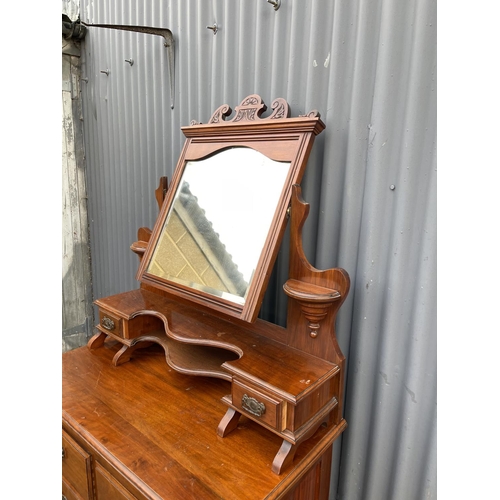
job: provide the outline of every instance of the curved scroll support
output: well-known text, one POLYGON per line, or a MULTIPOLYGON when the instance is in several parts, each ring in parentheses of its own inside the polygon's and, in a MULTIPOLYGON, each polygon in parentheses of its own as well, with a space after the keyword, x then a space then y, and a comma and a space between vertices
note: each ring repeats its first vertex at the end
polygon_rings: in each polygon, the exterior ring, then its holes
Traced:
POLYGON ((317 356, 340 365, 343 361, 344 357, 338 345, 335 333, 335 321, 338 310, 346 298, 350 287, 350 281, 348 273, 339 267, 325 270, 318 270, 309 263, 304 253, 302 243, 302 229, 309 212, 309 205, 302 200, 300 186, 294 184, 292 194, 290 260, 289 280, 284 287, 285 292, 293 299, 289 301, 287 323, 291 332, 291 345, 317 356))
POLYGON ((334 268, 326 270, 318 270, 311 265, 305 255, 302 244, 302 230, 309 213, 309 204, 302 199, 300 186, 295 184, 292 188, 291 246, 290 265, 290 271, 289 278, 299 280, 334 289, 340 293, 343 302, 348 294, 350 286, 350 279, 348 274, 343 268, 334 268))
MULTIPOLYGON (((139 256, 139 260, 141 261, 146 249, 152 234, 152 230, 146 227, 142 227, 138 229, 137 237, 137 241, 132 244, 130 248, 135 254, 139 256)), ((155 197, 160 211, 166 195, 168 188, 168 179, 165 175, 159 178, 159 184, 155 191, 155 197)))
POLYGON ((96 334, 88 341, 87 346, 89 350, 93 350, 103 346, 105 341, 108 335, 100 331, 96 334))
POLYGON ((342 417, 345 369, 345 358, 337 341, 335 329, 336 316, 340 307, 347 297, 350 286, 350 279, 348 274, 344 269, 338 268, 319 270, 313 267, 308 261, 304 253, 302 243, 302 229, 309 212, 309 205, 302 200, 300 186, 294 184, 292 194, 290 260, 289 280, 285 285, 285 291, 290 298, 288 303, 287 328, 289 335, 289 345, 336 364, 340 367, 340 375, 336 378, 334 393, 339 403, 333 412, 333 420, 337 425, 342 417))
POLYGON ((297 444, 293 444, 285 440, 284 440, 278 452, 273 461, 272 466, 272 472, 279 475, 292 463, 298 446, 297 444))
POLYGON ((221 437, 225 437, 237 427, 241 414, 232 408, 228 408, 226 413, 220 422, 217 431, 217 435, 221 437))
POLYGON ((313 436, 320 427, 328 424, 329 416, 328 414, 318 425, 314 427, 298 441, 293 444, 286 440, 284 440, 272 463, 272 471, 279 476, 293 461, 296 452, 301 443, 313 436))
POLYGON ((128 346, 130 345, 123 345, 121 349, 117 352, 113 358, 112 362, 114 366, 118 366, 130 361, 131 357, 135 350, 139 348, 145 348, 150 346, 153 342, 146 342, 128 346))
POLYGON ((158 209, 161 210, 161 208, 165 199, 168 188, 168 179, 166 176, 162 176, 159 181, 159 185, 155 191, 155 197, 158 205, 158 209))

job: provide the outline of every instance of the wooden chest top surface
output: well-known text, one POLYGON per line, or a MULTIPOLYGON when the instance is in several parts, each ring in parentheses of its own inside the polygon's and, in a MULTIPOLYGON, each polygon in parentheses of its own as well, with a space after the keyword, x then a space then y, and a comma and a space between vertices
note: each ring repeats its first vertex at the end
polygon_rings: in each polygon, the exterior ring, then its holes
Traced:
POLYGON ((271 464, 282 439, 242 416, 237 429, 224 439, 216 435, 217 425, 227 409, 220 399, 230 392, 230 383, 225 380, 185 375, 175 372, 166 365, 164 352, 156 346, 137 351, 131 361, 116 367, 110 362, 120 346, 107 342, 103 348, 91 351, 84 347, 63 354, 63 427, 74 437, 81 437, 101 456, 110 463, 147 498, 192 499, 219 499, 252 500, 278 498, 292 488, 307 470, 308 466, 324 452, 336 437, 331 429, 320 429, 315 436, 299 447, 292 465, 279 476, 272 473, 271 464))

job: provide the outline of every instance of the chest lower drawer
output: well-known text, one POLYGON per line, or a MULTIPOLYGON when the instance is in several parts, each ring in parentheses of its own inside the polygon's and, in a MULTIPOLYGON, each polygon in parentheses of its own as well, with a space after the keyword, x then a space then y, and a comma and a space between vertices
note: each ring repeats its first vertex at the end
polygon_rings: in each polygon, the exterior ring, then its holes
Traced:
POLYGON ((62 460, 63 492, 68 499, 77 498, 81 498, 87 500, 93 500, 92 485, 91 458, 89 454, 74 441, 67 433, 63 431, 62 440, 62 451, 63 455, 62 460))
POLYGON ((136 500, 136 498, 127 490, 105 469, 98 463, 96 463, 95 470, 96 488, 100 498, 107 500, 136 500))

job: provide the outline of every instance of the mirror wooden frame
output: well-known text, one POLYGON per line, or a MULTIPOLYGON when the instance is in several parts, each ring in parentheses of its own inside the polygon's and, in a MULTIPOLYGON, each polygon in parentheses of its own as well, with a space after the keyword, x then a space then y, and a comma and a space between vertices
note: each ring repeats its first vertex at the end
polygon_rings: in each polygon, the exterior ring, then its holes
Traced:
MULTIPOLYGON (((254 94, 247 97, 235 109, 235 116, 227 121, 233 110, 227 105, 220 106, 213 114, 207 124, 192 122, 190 126, 181 127, 186 139, 177 164, 171 183, 137 273, 137 278, 141 283, 206 307, 214 311, 248 322, 254 322, 257 317, 286 226, 288 209, 290 205, 293 185, 301 181, 315 137, 325 128, 318 112, 314 111, 302 116, 291 118, 288 104, 284 99, 278 98, 273 101, 271 114, 267 117, 260 116, 268 109, 259 95, 254 94), (226 149, 235 147, 244 147, 253 149, 276 161, 290 162, 290 167, 275 214, 246 297, 245 304, 238 304, 224 298, 159 277, 147 271, 155 249, 164 227, 187 162, 200 160, 226 149)), ((256 179, 252 189, 259 189, 259 184, 264 179, 256 179)))

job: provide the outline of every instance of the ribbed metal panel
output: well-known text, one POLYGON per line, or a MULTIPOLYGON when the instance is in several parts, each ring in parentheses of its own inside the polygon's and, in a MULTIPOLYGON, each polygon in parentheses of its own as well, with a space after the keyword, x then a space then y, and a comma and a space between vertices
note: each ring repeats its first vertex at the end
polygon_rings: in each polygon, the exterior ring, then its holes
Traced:
MULTIPOLYGON (((434 0, 283 1, 277 12, 265 0, 235 1, 211 0, 94 2, 81 0, 81 18, 85 22, 170 28, 175 38, 175 108, 171 110, 167 52, 158 36, 90 27, 84 43, 83 92, 94 295, 98 297, 134 288, 137 258, 129 249, 139 226, 153 226, 157 211, 153 193, 161 175, 171 176, 184 140, 180 128, 194 119, 205 122, 222 102, 234 108, 247 94, 258 93, 268 104, 277 96, 288 100, 294 116, 317 108, 328 127, 316 140, 303 184, 303 198, 311 204, 311 213, 304 229, 305 249, 311 262, 319 268, 343 266, 352 277, 351 293, 341 310, 337 325, 339 341, 348 361, 345 415, 349 425, 341 441, 335 446, 331 497, 344 500, 436 499, 436 89, 436 6, 434 0), (216 23, 221 30, 215 35, 205 27, 216 23), (133 58, 133 67, 124 61, 133 58)), ((286 243, 276 266, 263 309, 264 317, 284 323, 286 300, 281 290, 287 271, 286 243)))

